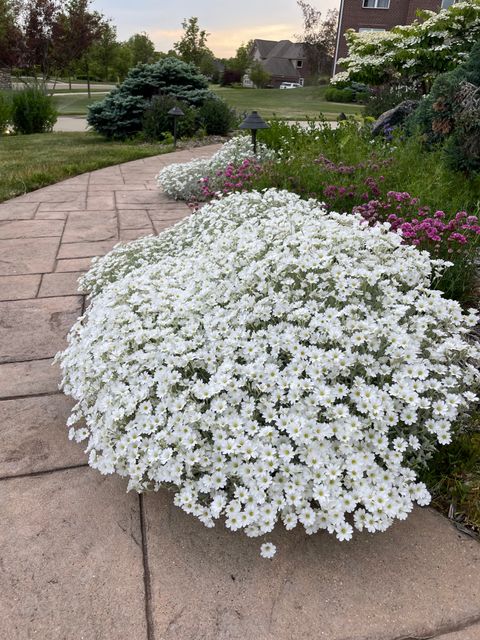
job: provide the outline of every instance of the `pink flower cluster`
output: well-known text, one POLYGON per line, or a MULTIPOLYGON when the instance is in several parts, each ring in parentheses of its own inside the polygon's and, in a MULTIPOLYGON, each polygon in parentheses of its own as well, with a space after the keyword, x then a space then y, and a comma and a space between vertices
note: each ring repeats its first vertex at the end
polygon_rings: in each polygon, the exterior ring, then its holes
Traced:
POLYGON ((318 158, 314 160, 315 163, 323 166, 328 171, 341 174, 352 174, 360 170, 367 169, 367 168, 373 171, 377 171, 382 167, 388 166, 392 163, 393 159, 376 160, 372 157, 367 161, 358 163, 354 165, 346 165, 341 162, 337 164, 322 154, 318 158))
POLYGON ((457 212, 455 216, 448 219, 444 211, 438 211, 432 212, 428 206, 420 206, 419 200, 406 192, 399 192, 389 191, 385 201, 377 200, 371 200, 365 204, 354 207, 352 212, 359 213, 370 224, 387 221, 391 224, 392 231, 400 231, 406 243, 419 246, 439 255, 450 254, 461 251, 465 245, 477 243, 480 232, 480 224, 477 216, 469 215, 464 211, 457 212))
POLYGON ((346 186, 330 184, 326 185, 323 190, 323 196, 328 204, 334 209, 342 208, 342 206, 348 208, 348 203, 339 203, 338 200, 352 198, 366 200, 373 198, 378 198, 381 194, 379 183, 384 180, 384 176, 379 176, 378 181, 370 175, 359 185, 351 184, 346 186))
POLYGON ((226 168, 217 171, 214 177, 205 177, 201 179, 202 189, 203 196, 207 199, 213 198, 220 193, 224 195, 238 191, 245 191, 249 189, 252 178, 256 176, 261 168, 260 163, 254 158, 246 158, 238 165, 229 163, 226 168))

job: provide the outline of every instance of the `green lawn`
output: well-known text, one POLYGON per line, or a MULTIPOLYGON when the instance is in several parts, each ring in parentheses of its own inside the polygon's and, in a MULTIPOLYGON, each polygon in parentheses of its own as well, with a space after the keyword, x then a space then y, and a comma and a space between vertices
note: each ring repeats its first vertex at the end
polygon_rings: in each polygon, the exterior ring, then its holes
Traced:
POLYGON ((97 101, 101 100, 107 95, 103 93, 96 95, 92 95, 91 99, 86 95, 72 95, 69 93, 57 93, 53 95, 53 101, 60 115, 86 115, 88 105, 92 104, 97 101))
MULTIPOLYGON (((328 102, 324 100, 324 94, 326 87, 307 87, 300 89, 289 90, 271 89, 256 89, 221 87, 216 85, 211 88, 231 106, 241 113, 248 111, 257 110, 265 119, 274 117, 290 120, 304 120, 308 118, 318 117, 321 113, 328 119, 335 119, 342 110, 345 114, 362 114, 363 107, 359 105, 328 102)), ((94 95, 90 98, 86 95, 72 95, 63 92, 54 94, 54 101, 60 115, 85 115, 88 105, 104 98, 104 94, 94 95)))
POLYGON ((0 147, 0 202, 14 197, 85 172, 120 163, 168 152, 173 148, 160 145, 137 142, 110 142, 93 133, 52 133, 48 134, 7 136, 2 137, 0 147))
POLYGON ((276 117, 280 119, 295 120, 304 120, 308 117, 317 117, 322 113, 328 119, 335 119, 342 110, 346 114, 357 114, 362 113, 363 107, 358 105, 334 103, 325 101, 324 96, 326 87, 308 87, 290 90, 237 88, 213 86, 212 89, 230 105, 240 112, 257 110, 263 118, 276 117))

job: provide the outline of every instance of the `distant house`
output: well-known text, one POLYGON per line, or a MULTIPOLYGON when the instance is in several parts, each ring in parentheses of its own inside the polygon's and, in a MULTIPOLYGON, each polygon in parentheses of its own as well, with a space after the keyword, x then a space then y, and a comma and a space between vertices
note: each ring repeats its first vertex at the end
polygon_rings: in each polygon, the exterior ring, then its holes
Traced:
MULTIPOLYGON (((265 70, 271 77, 271 86, 278 87, 284 82, 293 82, 303 84, 307 70, 305 51, 303 43, 293 43, 288 40, 275 41, 255 39, 253 49, 253 60, 259 62, 265 70)), ((253 87, 253 84, 247 71, 243 79, 243 86, 253 87)))
POLYGON ((456 0, 341 0, 334 67, 334 73, 340 70, 338 66, 338 60, 347 56, 348 52, 347 44, 344 35, 347 30, 352 29, 356 31, 382 31, 389 30, 395 26, 409 24, 415 20, 417 9, 436 11, 448 7, 456 2, 456 0))

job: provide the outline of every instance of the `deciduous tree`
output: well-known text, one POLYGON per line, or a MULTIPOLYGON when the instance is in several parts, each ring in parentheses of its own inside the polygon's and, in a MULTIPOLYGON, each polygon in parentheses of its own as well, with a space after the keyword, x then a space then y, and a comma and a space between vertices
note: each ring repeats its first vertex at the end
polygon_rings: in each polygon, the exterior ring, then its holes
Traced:
POLYGON ((155 45, 145 32, 137 33, 130 37, 127 44, 131 51, 131 65, 136 66, 141 63, 154 63, 157 59, 157 55, 155 51, 155 45))
POLYGON ((206 44, 207 39, 209 34, 199 26, 197 17, 192 17, 182 22, 182 27, 184 31, 182 38, 174 44, 174 49, 183 61, 195 64, 199 68, 205 58, 214 58, 213 54, 206 44))
POLYGON ((303 0, 297 0, 297 4, 301 10, 303 15, 303 32, 295 37, 304 43, 307 63, 310 75, 318 77, 322 74, 331 74, 333 65, 338 19, 338 10, 329 10, 324 18, 322 18, 322 13, 303 0))

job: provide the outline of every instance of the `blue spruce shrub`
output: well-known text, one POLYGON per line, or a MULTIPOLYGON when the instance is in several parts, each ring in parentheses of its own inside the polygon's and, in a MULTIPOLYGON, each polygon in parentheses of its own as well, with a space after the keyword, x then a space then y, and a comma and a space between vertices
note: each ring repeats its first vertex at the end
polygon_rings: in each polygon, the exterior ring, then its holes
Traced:
POLYGON ((142 130, 145 112, 149 106, 152 98, 158 95, 168 95, 195 107, 200 106, 208 99, 215 95, 208 88, 208 81, 198 70, 194 65, 186 63, 175 58, 166 58, 154 64, 141 64, 130 71, 123 83, 103 100, 91 106, 87 118, 88 123, 99 133, 113 139, 123 139, 134 136, 142 130))

